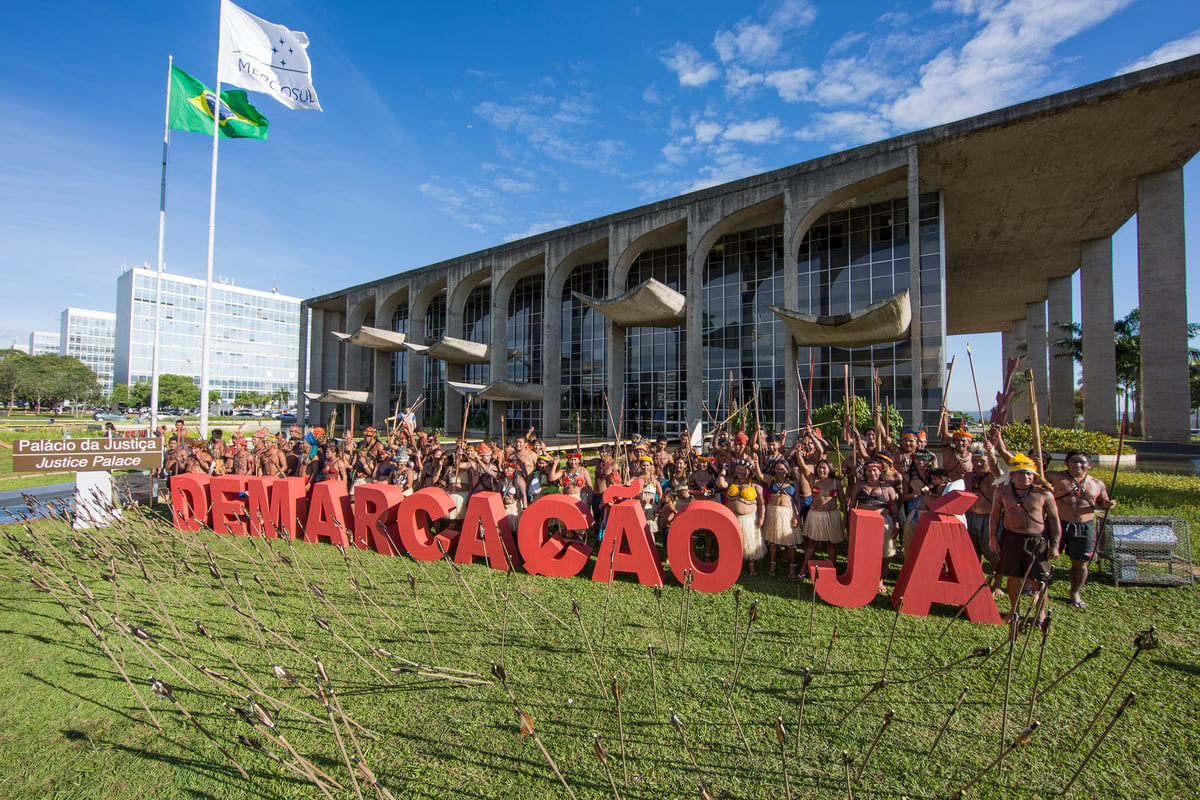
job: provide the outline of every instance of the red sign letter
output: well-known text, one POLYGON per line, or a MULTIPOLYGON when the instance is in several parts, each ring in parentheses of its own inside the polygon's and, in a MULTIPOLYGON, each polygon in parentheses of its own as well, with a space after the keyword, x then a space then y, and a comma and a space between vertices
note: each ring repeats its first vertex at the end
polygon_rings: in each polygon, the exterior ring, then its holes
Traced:
POLYGON ((394 522, 398 508, 405 498, 404 491, 400 487, 383 484, 365 483, 356 487, 354 497, 354 509, 353 536, 355 546, 361 549, 370 549, 385 555, 396 555, 400 553, 399 538, 394 522))
POLYGON ((847 608, 857 608, 869 604, 876 596, 881 575, 885 524, 881 512, 856 509, 849 511, 850 519, 848 565, 844 576, 837 576, 833 562, 826 560, 810 562, 809 568, 817 595, 832 605, 847 608))
POLYGON ((613 504, 608 513, 604 536, 591 579, 596 582, 609 582, 615 573, 626 572, 637 574, 640 584, 651 586, 661 586, 666 579, 658 551, 654 544, 641 505, 633 500, 622 500, 613 504))
POLYGON ((474 563, 475 558, 482 557, 487 559, 492 569, 508 571, 508 559, 518 560, 519 556, 508 519, 504 512, 502 498, 498 492, 483 492, 474 494, 469 499, 464 514, 462 531, 458 537, 455 553, 455 561, 460 564, 474 563))
POLYGON ((444 489, 437 487, 426 487, 415 492, 403 500, 396 512, 396 526, 403 546, 415 560, 436 561, 443 557, 434 539, 439 539, 448 551, 454 538, 445 534, 432 534, 431 530, 434 523, 443 519, 455 508, 453 501, 444 489))
POLYGON ((212 502, 212 528, 217 533, 244 536, 249 532, 246 522, 247 507, 245 495, 246 477, 238 475, 212 476, 209 485, 212 502))
POLYGON ((559 520, 568 531, 577 532, 586 530, 592 523, 591 513, 587 506, 578 500, 562 494, 553 494, 540 497, 521 514, 518 532, 519 550, 529 574, 557 577, 570 577, 578 574, 586 563, 592 552, 592 548, 576 542, 568 543, 559 535, 549 536, 549 525, 552 520, 559 520))
POLYGON ((922 513, 893 594, 893 605, 904 599, 903 613, 926 617, 933 602, 958 606, 965 603, 967 616, 974 622, 996 624, 1003 623, 989 592, 977 589, 984 585, 986 579, 963 522, 954 515, 964 513, 975 502, 976 496, 968 492, 955 491, 929 502, 932 511, 922 513))
POLYGON ((324 539, 335 545, 344 547, 348 545, 346 530, 353 525, 351 501, 345 484, 338 480, 328 480, 316 484, 313 490, 309 514, 305 524, 304 542, 314 542, 324 539))
POLYGON ((282 532, 285 537, 295 537, 300 529, 300 522, 304 519, 307 506, 305 479, 297 477, 277 478, 251 476, 246 478, 250 535, 275 539, 282 532))
POLYGON ((196 531, 206 527, 208 521, 209 503, 209 487, 210 475, 196 473, 186 473, 170 477, 170 484, 173 526, 180 530, 196 531))
POLYGON ((667 538, 667 554, 675 577, 683 583, 685 570, 691 570, 693 579, 692 587, 698 591, 714 593, 721 592, 735 585, 742 567, 742 544, 739 525, 733 513, 722 504, 705 500, 694 500, 672 521, 667 538), (712 531, 718 543, 718 560, 714 562, 697 560, 692 545, 692 535, 701 530, 712 531))

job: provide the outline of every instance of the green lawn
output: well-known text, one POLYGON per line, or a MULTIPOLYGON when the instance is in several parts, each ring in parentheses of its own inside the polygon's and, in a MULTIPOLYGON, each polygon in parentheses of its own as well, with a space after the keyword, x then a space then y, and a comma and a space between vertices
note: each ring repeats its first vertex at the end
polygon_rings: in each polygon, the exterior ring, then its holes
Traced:
MULTIPOLYGON (((258 688, 285 741, 344 787, 332 797, 357 797, 324 707, 309 695, 319 655, 346 714, 378 737, 335 726, 351 756, 357 747, 382 784, 397 798, 544 798, 568 796, 534 741, 522 739, 511 700, 498 682, 469 686, 387 669, 402 663, 371 652, 377 646, 404 658, 492 679, 488 662, 503 661, 516 702, 534 719, 537 734, 577 797, 613 797, 591 737, 600 734, 621 798, 696 797, 698 779, 718 798, 784 797, 784 778, 772 723, 782 715, 787 733, 788 784, 794 797, 847 797, 842 751, 850 753, 853 780, 889 708, 896 714, 853 787, 855 797, 938 798, 960 788, 999 753, 1006 686, 1009 703, 1008 739, 1025 723, 1039 652, 1040 632, 1017 641, 1011 685, 1005 680, 1006 629, 958 621, 943 638, 950 612, 897 617, 881 599, 867 609, 843 610, 810 601, 811 586, 763 576, 742 579, 740 595, 686 593, 670 577, 659 604, 652 589, 623 580, 608 589, 585 578, 555 579, 349 552, 323 545, 182 534, 135 515, 109 531, 73 534, 56 522, 8 527, 0 588, 0 694, 0 797, 237 798, 322 797, 313 783, 238 742, 238 733, 255 738, 288 762, 287 752, 226 710, 258 688), (248 782, 172 703, 149 690, 152 675, 170 684, 179 703, 249 772, 248 782), (55 598, 101 623, 113 660, 55 598), (925 673, 985 645, 998 651, 920 680, 925 673), (970 691, 932 756, 929 749, 962 688, 970 691), (153 632, 149 646, 115 628, 109 615, 153 632), (795 737, 803 671, 812 668, 798 750, 795 737), (272 674, 271 663, 284 665, 303 686, 285 686, 272 674), (884 671, 890 683, 849 714, 884 671), (621 718, 607 689, 614 675, 621 681, 621 718), (669 719, 670 708, 682 718, 688 749, 669 719), (728 702, 720 686, 737 672, 737 684, 728 702), (269 634, 233 611, 231 603, 263 624, 269 634), (33 588, 30 575, 52 587, 54 596, 33 588), (137 688, 137 698, 120 676, 119 663, 137 688), (140 696, 164 727, 153 728, 140 696), (757 603, 757 621, 747 624, 750 603, 757 603), (578 601, 586 638, 572 610, 578 601), (206 677, 203 666, 232 679, 206 677), (198 635, 198 618, 214 638, 198 635)), ((1043 688, 1098 643, 1104 652, 1058 685, 1035 708, 1040 730, 970 791, 973 798, 1036 798, 1055 794, 1078 765, 1128 690, 1139 693, 1072 790, 1073 797, 1191 798, 1200 791, 1200 608, 1194 590, 1088 587, 1091 611, 1079 612, 1065 604, 1065 574, 1055 584, 1041 682, 1043 688), (1156 624, 1162 646, 1140 655, 1090 734, 1082 734, 1131 656, 1136 632, 1156 624)), ((1138 501, 1184 508, 1198 481, 1162 482, 1145 480, 1138 501)), ((363 783, 362 797, 382 796, 363 783)))

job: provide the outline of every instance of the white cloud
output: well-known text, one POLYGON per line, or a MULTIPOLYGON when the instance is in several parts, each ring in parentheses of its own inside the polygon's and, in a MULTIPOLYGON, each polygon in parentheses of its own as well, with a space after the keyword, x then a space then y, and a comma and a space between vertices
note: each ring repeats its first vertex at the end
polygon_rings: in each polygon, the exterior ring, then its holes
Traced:
POLYGON ((708 144, 715 140, 717 136, 721 134, 723 130, 723 126, 717 123, 709 121, 701 121, 695 124, 694 130, 696 140, 702 144, 708 144))
POLYGON ((716 33, 712 44, 722 62, 729 63, 737 60, 753 65, 766 65, 774 62, 779 58, 785 34, 810 24, 815 17, 815 8, 803 0, 785 0, 781 7, 775 11, 765 23, 752 22, 749 18, 738 21, 733 30, 721 30, 716 33))
POLYGON ((798 102, 804 98, 805 92, 816 76, 815 72, 810 69, 801 67, 785 70, 781 70, 767 74, 764 81, 766 85, 776 89, 781 99, 786 102, 798 102))
MULTIPOLYGON (((628 152, 627 146, 618 139, 594 139, 588 135, 595 124, 593 120, 599 114, 586 97, 557 98, 539 94, 519 97, 508 103, 486 101, 475 106, 474 113, 500 130, 518 134, 533 148, 548 157, 605 173, 620 172, 620 164, 628 152)), ((510 158, 519 158, 519 154, 513 152, 502 144, 497 147, 510 158)))
POLYGON ((494 181, 496 188, 504 192, 516 194, 531 192, 535 187, 528 182, 520 181, 509 178, 499 178, 494 181))
POLYGON ((1166 43, 1145 57, 1129 64, 1119 70, 1117 74, 1123 74, 1140 70, 1200 53, 1200 28, 1185 37, 1166 43))
POLYGON ((889 137, 891 132, 888 122, 877 115, 863 111, 848 110, 844 111, 815 113, 813 122, 797 133, 799 139, 829 142, 833 149, 838 150, 851 146, 880 140, 889 137))
POLYGON ((764 83, 764 75, 760 72, 752 72, 738 65, 732 65, 726 70, 725 90, 727 95, 734 97, 751 95, 755 89, 764 83))
POLYGON ((724 139, 735 142, 744 142, 752 144, 762 144, 777 140, 783 135, 784 131, 779 119, 772 117, 762 119, 743 122, 728 126, 723 135, 724 139))
POLYGON ((1133 0, 1061 0, 1051 3, 1040 0, 1016 0, 1003 4, 989 0, 976 2, 961 0, 952 7, 963 13, 974 14, 985 24, 961 49, 946 48, 921 68, 920 82, 899 97, 884 110, 895 125, 905 129, 921 128, 980 113, 1005 105, 1025 96, 1045 75, 1048 69, 1047 62, 1055 46, 1113 15, 1133 0))
POLYGON ((651 84, 643 91, 642 96, 643 101, 652 105, 659 105, 663 103, 664 99, 658 90, 655 84, 651 84))
POLYGON ((690 44, 678 42, 659 58, 671 71, 676 73, 681 86, 694 88, 704 86, 719 77, 719 71, 716 65, 709 61, 704 60, 700 53, 690 44))

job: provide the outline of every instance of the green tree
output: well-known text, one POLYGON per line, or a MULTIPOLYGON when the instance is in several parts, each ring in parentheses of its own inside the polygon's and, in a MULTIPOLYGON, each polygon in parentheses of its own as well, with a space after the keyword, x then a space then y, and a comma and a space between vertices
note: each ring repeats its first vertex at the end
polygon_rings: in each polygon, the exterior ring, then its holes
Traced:
POLYGON ((0 350, 0 392, 7 400, 8 408, 10 412, 21 394, 27 381, 27 363, 29 356, 23 352, 13 349, 0 350))
POLYGON ((112 389, 109 396, 109 402, 115 406, 125 406, 129 404, 129 389, 128 384, 115 384, 112 389))
POLYGON ((200 399, 200 391, 194 380, 189 376, 176 375, 167 373, 159 376, 159 408, 168 407, 191 408, 199 405, 200 399))
POLYGON ((219 405, 222 401, 222 396, 219 390, 210 390, 208 395, 209 399, 208 402, 210 406, 219 405))
MULTIPOLYGON (((1141 363, 1140 354, 1140 309, 1134 309, 1124 317, 1114 321, 1114 344, 1118 387, 1132 399, 1133 408, 1132 419, 1140 431, 1141 419, 1140 374, 1141 363)), ((1052 324, 1064 335, 1053 342, 1054 346, 1065 351, 1056 357, 1069 357, 1082 365, 1083 343, 1081 324, 1069 321, 1057 321, 1052 324)), ((1189 340, 1200 335, 1200 323, 1187 323, 1187 335, 1189 340)), ((1200 350, 1189 348, 1188 353, 1189 361, 1200 359, 1200 350)))
POLYGON ((132 386, 128 388, 129 399, 128 401, 131 406, 144 407, 150 406, 151 402, 151 387, 150 383, 144 380, 140 380, 132 386))

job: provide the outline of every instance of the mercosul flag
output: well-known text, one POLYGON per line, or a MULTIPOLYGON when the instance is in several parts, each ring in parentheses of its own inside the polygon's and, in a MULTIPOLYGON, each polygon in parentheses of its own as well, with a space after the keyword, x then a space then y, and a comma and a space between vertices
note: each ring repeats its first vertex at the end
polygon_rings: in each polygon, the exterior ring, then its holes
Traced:
POLYGON ((220 82, 269 95, 289 108, 321 110, 315 89, 312 84, 310 63, 306 51, 309 41, 305 33, 297 32, 254 16, 228 0, 222 0, 218 78, 220 82))
MULTIPOLYGON (((172 65, 171 72, 169 128, 177 130, 205 133, 211 136, 216 100, 214 92, 197 79, 172 65)), ((267 139, 268 121, 248 100, 245 92, 241 90, 222 91, 219 113, 221 136, 228 138, 244 138, 267 139)))

